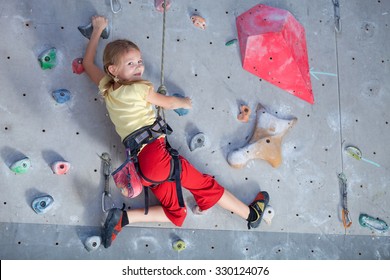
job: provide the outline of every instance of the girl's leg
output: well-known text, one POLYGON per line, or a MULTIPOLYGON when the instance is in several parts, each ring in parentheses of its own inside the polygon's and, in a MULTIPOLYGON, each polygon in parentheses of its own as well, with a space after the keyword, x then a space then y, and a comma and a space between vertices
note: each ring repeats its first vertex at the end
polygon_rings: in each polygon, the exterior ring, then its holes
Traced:
POLYGON ((116 208, 110 209, 107 216, 103 229, 102 240, 105 248, 110 247, 112 243, 116 238, 118 234, 122 229, 122 228, 130 223, 143 222, 170 222, 161 206, 153 206, 149 208, 148 216, 144 214, 144 209, 137 209, 124 211, 120 209, 116 208))
POLYGON ((227 190, 225 189, 224 193, 220 199, 217 203, 219 206, 236 214, 244 219, 248 218, 250 212, 250 208, 240 200, 227 190))
POLYGON ((171 222, 166 215, 162 207, 160 206, 150 206, 147 215, 144 214, 144 209, 135 209, 127 210, 128 221, 129 223, 146 222, 160 222, 164 223, 167 222, 171 222))

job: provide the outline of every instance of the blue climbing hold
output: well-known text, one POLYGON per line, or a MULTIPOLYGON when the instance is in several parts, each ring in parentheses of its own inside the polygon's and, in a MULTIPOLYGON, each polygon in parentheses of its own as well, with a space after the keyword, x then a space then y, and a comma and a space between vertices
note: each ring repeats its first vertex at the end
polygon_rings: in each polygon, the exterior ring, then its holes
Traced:
MULTIPOLYGON (((177 108, 179 109, 174 109, 174 110, 179 116, 183 116, 187 114, 188 114, 189 110, 187 109, 181 108, 177 108)), ((174 93, 173 96, 181 98, 184 98, 184 96, 178 93, 174 93)))
POLYGON ((33 210, 38 214, 43 214, 47 212, 53 205, 54 201, 53 197, 49 195, 45 195, 45 196, 38 197, 33 200, 32 205, 33 210))
POLYGON ((389 227, 385 221, 378 218, 375 218, 366 214, 360 214, 359 218, 359 222, 362 227, 366 227, 377 231, 382 233, 386 232, 389 228, 389 227))
POLYGON ((56 102, 61 104, 66 102, 70 100, 71 96, 70 92, 68 90, 64 89, 60 89, 53 91, 52 96, 53 94, 53 98, 57 101, 56 102))

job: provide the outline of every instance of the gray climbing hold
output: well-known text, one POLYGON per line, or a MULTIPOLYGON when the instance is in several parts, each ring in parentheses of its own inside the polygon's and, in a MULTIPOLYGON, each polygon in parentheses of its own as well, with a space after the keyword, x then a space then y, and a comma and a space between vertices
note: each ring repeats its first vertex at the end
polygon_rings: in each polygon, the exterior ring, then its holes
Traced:
POLYGON ((43 214, 50 210, 53 205, 54 201, 53 197, 49 195, 45 195, 45 196, 38 197, 33 200, 32 205, 33 210, 38 214, 43 214))
POLYGON ((87 238, 84 244, 88 252, 93 251, 99 248, 100 244, 101 246, 102 238, 99 236, 92 236, 88 238, 87 238))
POLYGON ((206 135, 205 137, 204 133, 200 132, 193 137, 190 142, 190 146, 189 146, 191 151, 196 150, 194 149, 200 148, 205 146, 206 139, 206 135))
MULTIPOLYGON (((91 35, 92 35, 93 27, 91 23, 90 24, 83 26, 79 26, 78 29, 82 35, 88 39, 90 39, 91 35)), ((104 39, 108 39, 108 38, 110 34, 110 29, 108 25, 102 32, 100 37, 104 39)))

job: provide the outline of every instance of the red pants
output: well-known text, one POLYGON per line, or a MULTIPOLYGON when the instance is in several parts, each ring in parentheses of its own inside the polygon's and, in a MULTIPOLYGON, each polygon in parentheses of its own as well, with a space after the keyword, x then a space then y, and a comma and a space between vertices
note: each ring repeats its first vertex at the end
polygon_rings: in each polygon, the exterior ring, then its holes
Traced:
MULTIPOLYGON (((180 156, 181 166, 181 185, 192 193, 197 204, 201 210, 207 210, 216 204, 222 196, 224 192, 224 188, 220 185, 217 182, 212 176, 201 173, 197 170, 184 158, 180 156)), ((161 181, 166 179, 170 172, 171 157, 166 148, 165 138, 160 138, 144 147, 138 156, 140 168, 145 177, 154 181, 161 181)), ((181 226, 185 219, 187 213, 186 208, 180 208, 176 191, 176 183, 166 181, 150 189, 161 203, 167 217, 177 226, 181 226)), ((143 185, 150 186, 150 182, 143 180, 143 185)))

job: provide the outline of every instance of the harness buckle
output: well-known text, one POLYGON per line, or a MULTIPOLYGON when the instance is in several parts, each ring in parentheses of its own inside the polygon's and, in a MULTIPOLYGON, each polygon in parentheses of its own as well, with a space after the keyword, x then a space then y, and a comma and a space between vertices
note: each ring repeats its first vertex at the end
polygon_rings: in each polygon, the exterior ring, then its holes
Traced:
POLYGON ((175 149, 172 149, 172 147, 169 151, 170 155, 173 157, 178 157, 179 156, 179 152, 175 149))

